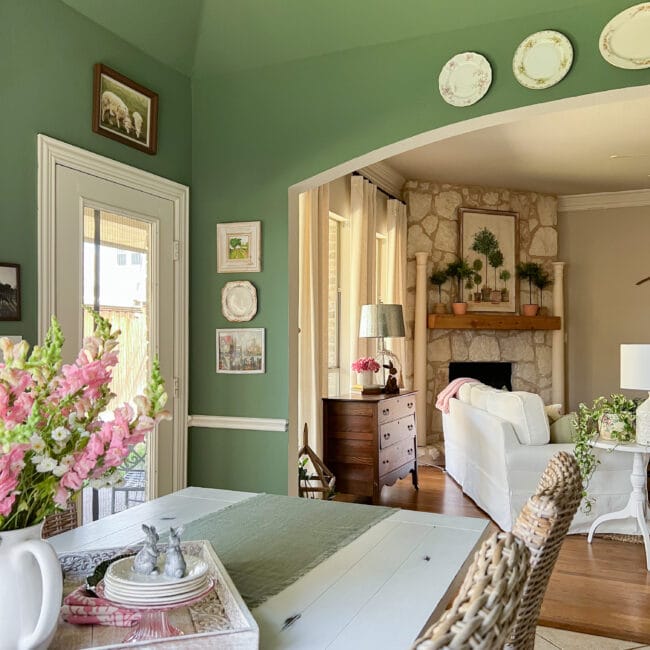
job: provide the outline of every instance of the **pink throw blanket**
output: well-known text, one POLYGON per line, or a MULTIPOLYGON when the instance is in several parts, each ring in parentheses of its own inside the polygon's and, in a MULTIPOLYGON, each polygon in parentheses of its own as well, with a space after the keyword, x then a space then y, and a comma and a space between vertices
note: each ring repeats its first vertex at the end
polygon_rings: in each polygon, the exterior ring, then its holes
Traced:
POLYGON ((452 381, 438 394, 435 407, 440 410, 445 414, 449 414, 449 402, 451 398, 456 396, 460 387, 465 383, 476 382, 476 379, 468 378, 457 378, 452 381))
POLYGON ((72 624, 93 624, 128 627, 139 621, 141 616, 139 612, 129 609, 125 606, 121 607, 101 598, 88 596, 83 585, 73 591, 64 599, 61 613, 64 620, 72 624))

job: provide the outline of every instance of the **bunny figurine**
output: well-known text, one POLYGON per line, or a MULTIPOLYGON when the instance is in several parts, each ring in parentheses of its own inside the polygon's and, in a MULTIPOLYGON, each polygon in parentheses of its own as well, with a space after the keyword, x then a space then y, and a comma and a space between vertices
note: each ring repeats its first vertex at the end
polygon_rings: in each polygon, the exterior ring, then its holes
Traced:
POLYGON ((186 568, 186 563, 180 547, 180 536, 184 529, 181 527, 175 529, 170 527, 169 541, 166 553, 166 560, 164 570, 165 575, 171 578, 181 579, 185 574, 186 568))
POLYGON ((154 575, 158 574, 157 563, 159 552, 157 548, 159 537, 155 527, 142 524, 142 528, 147 537, 142 548, 135 557, 133 563, 133 571, 143 575, 154 575))

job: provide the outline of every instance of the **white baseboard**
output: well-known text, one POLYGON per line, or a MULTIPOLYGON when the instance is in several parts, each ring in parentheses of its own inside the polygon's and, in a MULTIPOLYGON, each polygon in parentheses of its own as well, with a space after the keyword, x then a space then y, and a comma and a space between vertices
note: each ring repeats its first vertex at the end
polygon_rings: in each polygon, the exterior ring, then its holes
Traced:
POLYGON ((286 432, 288 427, 288 419, 234 417, 228 416, 188 415, 188 427, 248 430, 279 432, 286 432))

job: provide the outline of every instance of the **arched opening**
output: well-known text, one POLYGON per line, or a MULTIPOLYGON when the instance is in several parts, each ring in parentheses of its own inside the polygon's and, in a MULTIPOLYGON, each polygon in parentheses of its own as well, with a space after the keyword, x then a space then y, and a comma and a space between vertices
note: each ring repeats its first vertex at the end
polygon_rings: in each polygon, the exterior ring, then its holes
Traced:
MULTIPOLYGON (((650 85, 612 90, 522 107, 458 122, 434 129, 380 148, 297 183, 288 189, 289 219, 288 226, 289 242, 298 240, 298 203, 300 193, 326 183, 364 167, 409 150, 489 127, 510 123, 537 116, 575 109, 649 97, 650 85)), ((288 453, 288 486, 290 495, 297 493, 297 458, 299 427, 297 420, 298 366, 298 247, 289 245, 289 420, 288 453)))

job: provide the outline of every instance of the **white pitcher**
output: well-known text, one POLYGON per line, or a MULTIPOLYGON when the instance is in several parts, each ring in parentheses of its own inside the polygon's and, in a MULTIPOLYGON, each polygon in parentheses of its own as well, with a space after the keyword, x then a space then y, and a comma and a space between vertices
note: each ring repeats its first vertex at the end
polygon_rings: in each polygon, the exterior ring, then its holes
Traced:
POLYGON ((62 595, 62 572, 56 553, 50 545, 40 539, 42 523, 28 528, 12 531, 0 532, 0 650, 30 650, 47 648, 56 630, 62 595))

